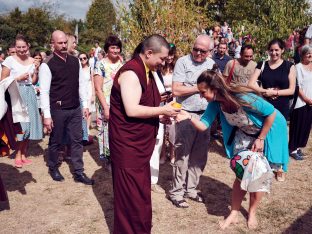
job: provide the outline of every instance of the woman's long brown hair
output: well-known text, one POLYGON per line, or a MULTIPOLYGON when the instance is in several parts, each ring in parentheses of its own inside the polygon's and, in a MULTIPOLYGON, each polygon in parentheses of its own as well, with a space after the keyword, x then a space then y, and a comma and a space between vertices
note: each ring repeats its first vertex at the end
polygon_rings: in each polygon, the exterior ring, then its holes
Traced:
POLYGON ((241 85, 243 86, 236 85, 238 86, 230 85, 226 84, 225 78, 224 78, 220 72, 216 71, 216 67, 215 67, 211 70, 207 70, 202 73, 199 77, 196 84, 205 83, 212 91, 216 91, 218 95, 222 97, 228 102, 231 104, 235 105, 237 108, 241 107, 245 107, 252 108, 251 104, 250 103, 243 100, 243 99, 239 97, 245 94, 252 93, 253 93, 259 96, 261 96, 259 93, 252 89, 246 86, 241 85))

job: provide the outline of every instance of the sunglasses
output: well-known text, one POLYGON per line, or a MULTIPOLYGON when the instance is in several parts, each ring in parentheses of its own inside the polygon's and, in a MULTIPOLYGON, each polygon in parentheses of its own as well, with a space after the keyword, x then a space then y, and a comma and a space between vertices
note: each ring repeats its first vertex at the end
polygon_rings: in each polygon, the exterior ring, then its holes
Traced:
POLYGON ((197 53, 200 52, 201 54, 205 54, 211 50, 208 50, 208 51, 197 48, 196 49, 194 46, 193 51, 197 53))
POLYGON ((80 61, 85 60, 87 60, 87 57, 83 57, 79 58, 80 61))

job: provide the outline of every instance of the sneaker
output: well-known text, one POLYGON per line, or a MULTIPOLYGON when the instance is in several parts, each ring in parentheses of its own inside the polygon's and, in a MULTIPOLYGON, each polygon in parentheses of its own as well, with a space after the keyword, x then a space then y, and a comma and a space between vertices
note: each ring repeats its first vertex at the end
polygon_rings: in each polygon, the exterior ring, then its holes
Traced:
POLYGON ((290 156, 296 160, 303 160, 303 156, 302 155, 298 153, 298 151, 294 153, 291 153, 290 156))
POLYGON ((32 163, 32 161, 28 159, 24 159, 26 160, 22 160, 23 165, 31 165, 32 163))
POLYGON ((23 164, 22 160, 15 160, 15 167, 18 168, 22 168, 23 166, 23 164))
POLYGON ((297 154, 303 157, 304 155, 304 154, 301 149, 298 149, 297 152, 297 154))
POLYGON ((161 194, 165 194, 165 190, 162 188, 157 184, 152 184, 151 187, 151 191, 153 191, 153 192, 161 194))

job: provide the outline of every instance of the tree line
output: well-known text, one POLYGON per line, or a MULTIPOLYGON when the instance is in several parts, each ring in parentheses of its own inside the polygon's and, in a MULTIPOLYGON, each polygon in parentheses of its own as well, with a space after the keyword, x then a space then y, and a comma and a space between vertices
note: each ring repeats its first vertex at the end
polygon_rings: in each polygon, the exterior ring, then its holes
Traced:
POLYGON ((312 24, 311 7, 308 0, 261 0, 226 0, 143 0, 121 1, 114 6, 110 0, 93 0, 84 21, 67 18, 63 15, 58 15, 47 5, 31 8, 26 12, 21 12, 18 7, 6 15, 0 16, 0 45, 5 49, 18 32, 27 36, 31 43, 32 48, 44 47, 43 49, 48 48, 51 32, 57 28, 69 33, 74 33, 77 23, 79 30, 79 50, 86 51, 91 48, 96 40, 102 44, 107 36, 112 33, 118 34, 125 43, 125 50, 131 53, 135 47, 144 37, 153 33, 163 34, 170 42, 175 44, 181 53, 187 53, 193 41, 197 35, 217 24, 225 21, 230 24, 237 37, 241 33, 252 35, 255 39, 257 52, 265 51, 266 43, 275 37, 286 39, 294 30, 312 24))

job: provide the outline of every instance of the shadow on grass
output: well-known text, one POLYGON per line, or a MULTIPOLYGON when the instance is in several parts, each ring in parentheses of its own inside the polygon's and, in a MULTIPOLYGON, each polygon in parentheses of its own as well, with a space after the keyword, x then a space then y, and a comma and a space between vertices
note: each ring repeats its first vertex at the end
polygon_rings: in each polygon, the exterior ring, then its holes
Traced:
POLYGON ((35 140, 37 141, 31 140, 29 143, 28 152, 27 152, 29 156, 38 157, 40 157, 44 156, 45 152, 45 150, 41 147, 39 143, 42 141, 40 140, 35 140))
MULTIPOLYGON (((220 216, 227 217, 230 212, 231 198, 231 194, 232 188, 225 184, 215 179, 208 176, 201 176, 199 186, 198 184, 198 189, 201 190, 202 195, 205 201, 205 205, 207 209, 208 214, 216 216, 220 216)), ((166 162, 165 164, 160 166, 160 173, 159 180, 158 184, 167 192, 171 189, 172 173, 172 166, 166 162)), ((247 216, 247 212, 245 209, 241 209, 241 211, 246 218, 247 216)))
POLYGON ((26 195, 27 193, 25 187, 27 184, 32 182, 37 183, 37 181, 32 177, 32 173, 28 172, 30 171, 25 171, 21 172, 16 168, 11 165, 0 163, 0 170, 2 179, 6 190, 11 192, 14 191, 19 191, 21 194, 26 195))
POLYGON ((283 234, 302 233, 311 233, 312 229, 312 206, 304 215, 300 217, 294 222, 284 231, 282 232, 283 234))
POLYGON ((98 146, 96 140, 95 143, 84 148, 88 150, 91 156, 98 166, 101 166, 101 168, 95 171, 93 175, 92 174, 92 179, 95 180, 95 184, 92 187, 95 196, 102 209, 105 221, 109 229, 110 233, 113 233, 113 219, 114 215, 113 198, 113 192, 112 173, 108 168, 104 166, 103 162, 99 159, 98 146))

